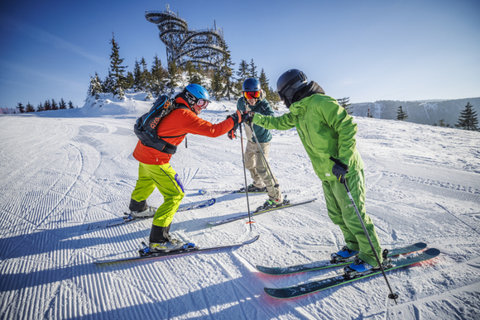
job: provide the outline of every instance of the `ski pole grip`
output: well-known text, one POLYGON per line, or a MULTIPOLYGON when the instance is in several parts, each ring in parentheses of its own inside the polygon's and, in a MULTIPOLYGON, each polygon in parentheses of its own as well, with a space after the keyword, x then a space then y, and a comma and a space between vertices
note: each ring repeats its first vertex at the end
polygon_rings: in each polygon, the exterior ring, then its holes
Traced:
POLYGON ((338 159, 337 159, 332 156, 331 155, 329 159, 346 170, 347 170, 348 173, 348 166, 343 163, 338 159))

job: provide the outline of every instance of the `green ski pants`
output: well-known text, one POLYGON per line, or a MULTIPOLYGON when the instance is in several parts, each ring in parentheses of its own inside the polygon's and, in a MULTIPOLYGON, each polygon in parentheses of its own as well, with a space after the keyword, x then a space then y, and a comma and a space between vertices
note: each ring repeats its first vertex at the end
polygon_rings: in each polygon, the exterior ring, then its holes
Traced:
POLYGON ((170 164, 158 165, 150 165, 142 163, 139 163, 139 171, 138 178, 135 189, 132 193, 131 198, 136 201, 140 202, 145 200, 149 197, 156 187, 164 197, 164 202, 157 210, 153 218, 153 225, 160 227, 166 227, 170 225, 177 210, 185 194, 180 180, 177 174, 170 164))
MULTIPOLYGON (((324 181, 322 182, 327 208, 328 214, 333 223, 339 226, 344 236, 346 244, 349 249, 359 251, 359 258, 373 266, 378 265, 374 254, 353 206, 343 184, 335 180, 336 181, 324 181)), ((351 171, 346 177, 350 191, 364 223, 374 247, 381 262, 382 260, 381 249, 378 237, 375 231, 374 225, 370 217, 366 214, 365 203, 365 190, 364 173, 362 169, 361 171, 351 171)))

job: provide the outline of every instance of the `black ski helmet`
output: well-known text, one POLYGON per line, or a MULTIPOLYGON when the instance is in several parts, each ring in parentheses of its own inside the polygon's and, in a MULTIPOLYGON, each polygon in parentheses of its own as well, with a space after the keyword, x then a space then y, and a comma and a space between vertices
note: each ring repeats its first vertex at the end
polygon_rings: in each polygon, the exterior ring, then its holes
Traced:
POLYGON ((296 92, 307 85, 308 83, 306 75, 301 71, 297 69, 289 69, 280 76, 277 81, 277 91, 280 97, 288 107, 289 107, 292 102, 294 96, 296 92))

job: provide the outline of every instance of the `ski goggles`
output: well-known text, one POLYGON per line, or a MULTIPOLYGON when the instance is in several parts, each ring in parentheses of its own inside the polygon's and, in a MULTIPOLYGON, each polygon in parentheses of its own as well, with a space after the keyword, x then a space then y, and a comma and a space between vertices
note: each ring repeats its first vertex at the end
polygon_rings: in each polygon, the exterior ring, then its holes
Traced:
POLYGON ((260 98, 260 91, 244 91, 243 94, 245 98, 246 99, 248 100, 252 99, 256 99, 260 98))
POLYGON ((195 105, 196 106, 197 106, 202 109, 206 109, 209 103, 209 100, 203 99, 198 99, 195 105))

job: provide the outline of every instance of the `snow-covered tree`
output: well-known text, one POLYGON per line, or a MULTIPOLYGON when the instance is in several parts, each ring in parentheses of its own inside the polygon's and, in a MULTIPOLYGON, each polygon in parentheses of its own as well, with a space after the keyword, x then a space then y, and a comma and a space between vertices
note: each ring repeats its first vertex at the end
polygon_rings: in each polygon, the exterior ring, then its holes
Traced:
POLYGON ((151 74, 150 85, 152 93, 153 93, 158 96, 160 94, 165 91, 165 88, 168 77, 168 73, 163 67, 160 60, 157 55, 155 55, 153 63, 151 70, 151 74))
POLYGON ((99 94, 103 92, 103 87, 100 79, 97 73, 94 74, 96 75, 90 78, 90 83, 88 91, 89 96, 94 96, 96 100, 97 99, 99 98, 99 94))

